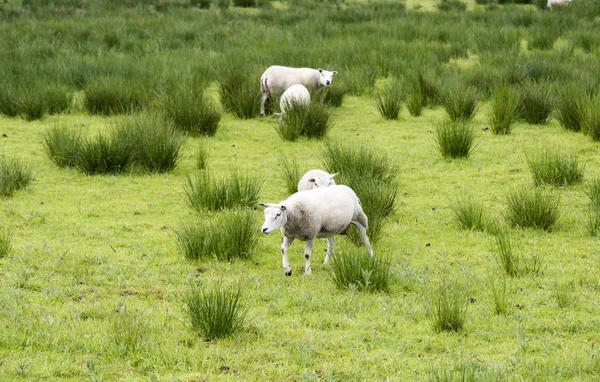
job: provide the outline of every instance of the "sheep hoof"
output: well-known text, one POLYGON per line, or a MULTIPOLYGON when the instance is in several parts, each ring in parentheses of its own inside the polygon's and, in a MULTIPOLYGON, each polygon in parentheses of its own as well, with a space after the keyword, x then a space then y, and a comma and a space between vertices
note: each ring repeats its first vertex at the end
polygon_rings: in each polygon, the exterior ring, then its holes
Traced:
POLYGON ((286 271, 285 274, 286 276, 290 277, 292 274, 292 270, 288 270, 290 271, 286 271))

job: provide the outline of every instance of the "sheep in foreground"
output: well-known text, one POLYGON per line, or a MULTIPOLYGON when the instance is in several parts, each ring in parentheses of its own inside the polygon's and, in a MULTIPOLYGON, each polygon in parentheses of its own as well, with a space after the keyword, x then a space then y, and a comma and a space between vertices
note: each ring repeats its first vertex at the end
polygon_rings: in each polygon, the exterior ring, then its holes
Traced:
POLYGON ((572 1, 570 0, 548 0, 547 5, 548 8, 552 8, 553 5, 567 5, 572 1))
POLYGON ((264 206, 265 221, 262 227, 262 233, 269 234, 279 227, 284 237, 282 247, 283 268, 287 276, 291 276, 292 272, 288 259, 288 250, 295 238, 306 242, 305 255, 305 275, 311 274, 310 258, 315 238, 327 238, 328 242, 327 254, 323 264, 330 264, 334 249, 334 235, 347 234, 351 223, 357 227, 362 241, 371 256, 374 256, 366 231, 368 224, 368 218, 364 213, 358 198, 352 189, 342 184, 323 188, 318 188, 304 192, 298 192, 278 204, 274 204, 261 202, 260 205, 264 206))
POLYGON ((317 169, 312 170, 304 174, 298 184, 298 192, 302 191, 311 190, 314 188, 327 187, 332 185, 336 185, 334 178, 340 173, 330 174, 325 171, 317 169))
POLYGON ((329 71, 320 69, 302 68, 293 68, 281 66, 271 66, 261 75, 260 84, 262 97, 260 110, 261 116, 265 116, 265 106, 267 101, 277 94, 281 94, 292 85, 299 84, 303 85, 309 90, 314 91, 322 87, 331 85, 333 77, 338 71, 329 71))
POLYGON ((294 105, 304 105, 308 107, 310 103, 310 94, 307 88, 303 85, 299 84, 295 84, 286 89, 282 95, 280 101, 280 108, 282 116, 286 114, 294 105))

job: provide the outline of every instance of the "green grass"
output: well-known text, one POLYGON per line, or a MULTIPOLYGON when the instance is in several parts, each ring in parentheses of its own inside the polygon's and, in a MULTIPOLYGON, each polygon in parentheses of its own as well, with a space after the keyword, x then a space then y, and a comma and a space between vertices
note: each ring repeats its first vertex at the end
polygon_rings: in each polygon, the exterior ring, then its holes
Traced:
POLYGON ((522 188, 520 189, 514 189, 509 192, 507 196, 507 210, 505 214, 506 219, 512 226, 531 227, 550 231, 561 215, 560 204, 560 196, 549 191, 539 188, 532 189, 522 188))
POLYGON ((463 194, 458 196, 456 199, 450 202, 450 207, 452 211, 454 223, 460 228, 468 230, 486 231, 489 223, 485 208, 482 203, 474 199, 468 195, 463 194))
POLYGON ((430 322, 435 332, 458 332, 463 331, 467 317, 468 298, 466 286, 459 281, 451 279, 448 275, 443 275, 439 280, 431 282, 431 285, 428 285, 428 289, 424 304, 429 317, 430 322))
POLYGON ((586 100, 580 88, 576 86, 569 86, 567 85, 562 88, 558 95, 555 108, 555 116, 560 125, 567 130, 577 132, 581 131, 585 116, 586 116, 586 100))
POLYGON ((403 90, 400 84, 394 83, 386 89, 379 91, 375 96, 375 104, 378 111, 382 117, 388 120, 394 120, 398 119, 401 110, 404 97, 403 90))
POLYGON ((509 85, 504 85, 494 90, 491 97, 491 109, 488 116, 488 121, 491 130, 494 134, 503 135, 510 134, 514 127, 518 116, 518 100, 517 95, 513 89, 509 85))
POLYGON ((6 227, 2 226, 0 226, 0 259, 5 257, 9 255, 11 251, 12 243, 12 239, 10 230, 6 227))
POLYGON ((196 153, 196 168, 199 169, 205 169, 208 167, 209 157, 209 147, 207 142, 202 141, 198 146, 196 153))
POLYGON ((293 142, 302 136, 311 139, 320 139, 324 138, 333 126, 333 121, 327 106, 319 102, 312 102, 308 105, 303 103, 298 103, 292 102, 288 107, 286 113, 281 116, 280 122, 276 130, 279 136, 284 140, 293 142))
POLYGON ((95 136, 85 137, 82 141, 77 157, 76 164, 77 169, 83 173, 88 175, 111 174, 118 174, 127 171, 130 167, 133 160, 133 155, 131 143, 128 139, 120 139, 114 131, 108 134, 102 132, 95 136))
POLYGON ((261 188, 261 182, 255 176, 247 175, 243 175, 236 171, 232 172, 229 177, 215 180, 207 170, 194 178, 188 176, 184 188, 185 196, 188 203, 191 207, 197 211, 216 211, 224 209, 240 207, 254 207, 258 201, 261 188))
POLYGON ((278 163, 281 169, 281 173, 280 177, 286 191, 290 195, 298 191, 298 184, 303 174, 301 172, 300 166, 295 156, 286 155, 285 153, 280 153, 278 163))
POLYGON ((369 257, 363 250, 356 250, 335 253, 329 270, 329 274, 332 282, 337 288, 346 290, 353 289, 365 292, 385 292, 389 291, 392 278, 390 267, 389 257, 385 256, 369 257))
POLYGON ((495 314, 504 316, 508 314, 509 310, 508 296, 507 291, 507 284, 505 279, 502 279, 498 282, 490 278, 489 287, 492 299, 492 309, 495 314))
POLYGON ((585 166, 579 163, 577 156, 572 152, 566 152, 556 147, 545 147, 529 153, 527 156, 527 163, 532 175, 534 186, 549 185, 560 187, 572 185, 581 182, 583 178, 585 166))
POLYGON ((49 159, 55 163, 59 167, 76 167, 77 161, 82 143, 81 131, 73 127, 56 125, 42 133, 42 145, 45 152, 49 159))
POLYGON ((519 108, 521 115, 526 122, 530 124, 542 125, 547 123, 554 107, 555 99, 549 84, 545 82, 537 83, 532 81, 528 81, 521 86, 519 96, 519 108))
POLYGON ((461 121, 442 121, 435 126, 434 135, 434 140, 438 150, 443 157, 456 159, 461 158, 469 158, 473 152, 475 145, 475 133, 474 128, 470 123, 461 121))
POLYGON ((10 197, 14 195, 16 191, 26 188, 32 182, 33 171, 30 165, 24 163, 20 160, 16 158, 9 158, 3 155, 0 158, 0 197, 10 197))
POLYGON ((597 96, 588 98, 582 105, 585 111, 582 112, 583 116, 582 121, 582 131, 586 134, 590 136, 594 141, 600 141, 600 96, 597 96))
POLYGON ((159 108, 167 120, 171 121, 176 128, 193 136, 212 136, 216 134, 221 125, 220 123, 222 116, 213 103, 202 91, 186 89, 184 88, 164 96, 161 101, 159 108))

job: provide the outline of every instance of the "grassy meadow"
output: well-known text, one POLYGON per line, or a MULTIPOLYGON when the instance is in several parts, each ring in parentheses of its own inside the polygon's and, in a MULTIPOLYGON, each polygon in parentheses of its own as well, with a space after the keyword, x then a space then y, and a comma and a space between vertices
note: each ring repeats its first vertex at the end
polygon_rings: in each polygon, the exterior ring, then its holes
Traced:
MULTIPOLYGON (((596 380, 600 374, 598 301, 600 297, 600 144, 600 69, 600 6, 594 0, 575 0, 567 7, 549 10, 536 4, 512 4, 505 1, 290 1, 106 0, 7 0, 0 4, 0 176, 0 249, 0 380, 105 381, 413 381, 596 380), (304 243, 296 240, 288 252, 293 274, 286 278, 281 265, 281 233, 260 234, 264 214, 256 201, 276 203, 289 197, 284 172, 294 160, 300 173, 327 165, 327 152, 341 144, 380 155, 387 175, 376 178, 374 169, 332 168, 338 184, 352 184, 370 217, 381 224, 372 248, 388 267, 381 292, 362 283, 338 284, 333 265, 324 265, 326 240, 315 240, 311 275, 304 277, 304 243), (328 132, 286 141, 275 116, 259 117, 256 103, 261 72, 272 64, 338 70, 329 93, 313 94, 313 102, 328 103, 328 132), (244 312, 231 335, 217 336, 190 321, 191 298, 211 296, 211 289, 229 288, 244 312), (184 241, 187 234, 200 236, 201 251, 190 254, 184 241), (240 220, 255 226, 235 240, 220 234, 237 230, 240 220), (386 214, 379 214, 380 188, 393 200, 386 214), (50 138, 69 144, 49 154, 50 138), (400 111, 383 116, 383 105, 400 111), (192 203, 190 193, 205 191, 198 200, 192 203), (123 161, 106 168, 116 154, 123 161), (10 180, 22 169, 21 183, 10 180)), ((333 262, 368 255, 350 236, 337 238, 333 262)), ((364 283, 376 273, 361 270, 364 283)))

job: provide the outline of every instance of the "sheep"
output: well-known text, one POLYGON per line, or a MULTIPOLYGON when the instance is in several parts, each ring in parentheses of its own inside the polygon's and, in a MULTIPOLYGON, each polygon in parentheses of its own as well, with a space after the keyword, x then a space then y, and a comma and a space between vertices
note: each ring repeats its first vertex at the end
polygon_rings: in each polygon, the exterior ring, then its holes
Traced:
POLYGON ((329 71, 321 69, 301 68, 295 68, 280 66, 271 66, 265 70, 260 79, 260 84, 262 97, 260 111, 261 116, 265 116, 265 103, 276 94, 281 94, 292 85, 298 84, 302 84, 309 90, 313 91, 319 89, 324 86, 330 86, 332 82, 333 76, 337 74, 337 71, 329 71))
POLYGON ((330 174, 322 170, 316 169, 311 170, 304 174, 298 184, 298 191, 312 190, 313 188, 326 187, 333 185, 336 185, 334 178, 340 173, 330 174))
POLYGON ((547 6, 548 8, 552 8, 553 5, 567 5, 572 1, 570 0, 548 0, 547 2, 547 6))
POLYGON ((294 84, 285 90, 281 97, 280 102, 280 108, 282 116, 286 114, 287 110, 297 104, 309 106, 310 102, 310 94, 308 90, 304 85, 300 84, 294 84))
POLYGON ((358 229, 362 242, 367 249, 370 256, 374 256, 366 231, 368 224, 368 219, 363 211, 359 200, 353 190, 343 185, 336 185, 328 187, 312 189, 308 191, 295 193, 287 199, 277 204, 261 202, 258 204, 264 207, 265 222, 262 227, 262 233, 269 234, 279 227, 284 237, 281 250, 282 254, 284 271, 287 277, 293 273, 288 260, 288 250, 295 238, 306 242, 305 255, 305 275, 312 274, 310 260, 315 238, 327 238, 328 242, 327 252, 324 264, 330 264, 334 249, 334 235, 347 234, 351 224, 355 225, 358 229))

